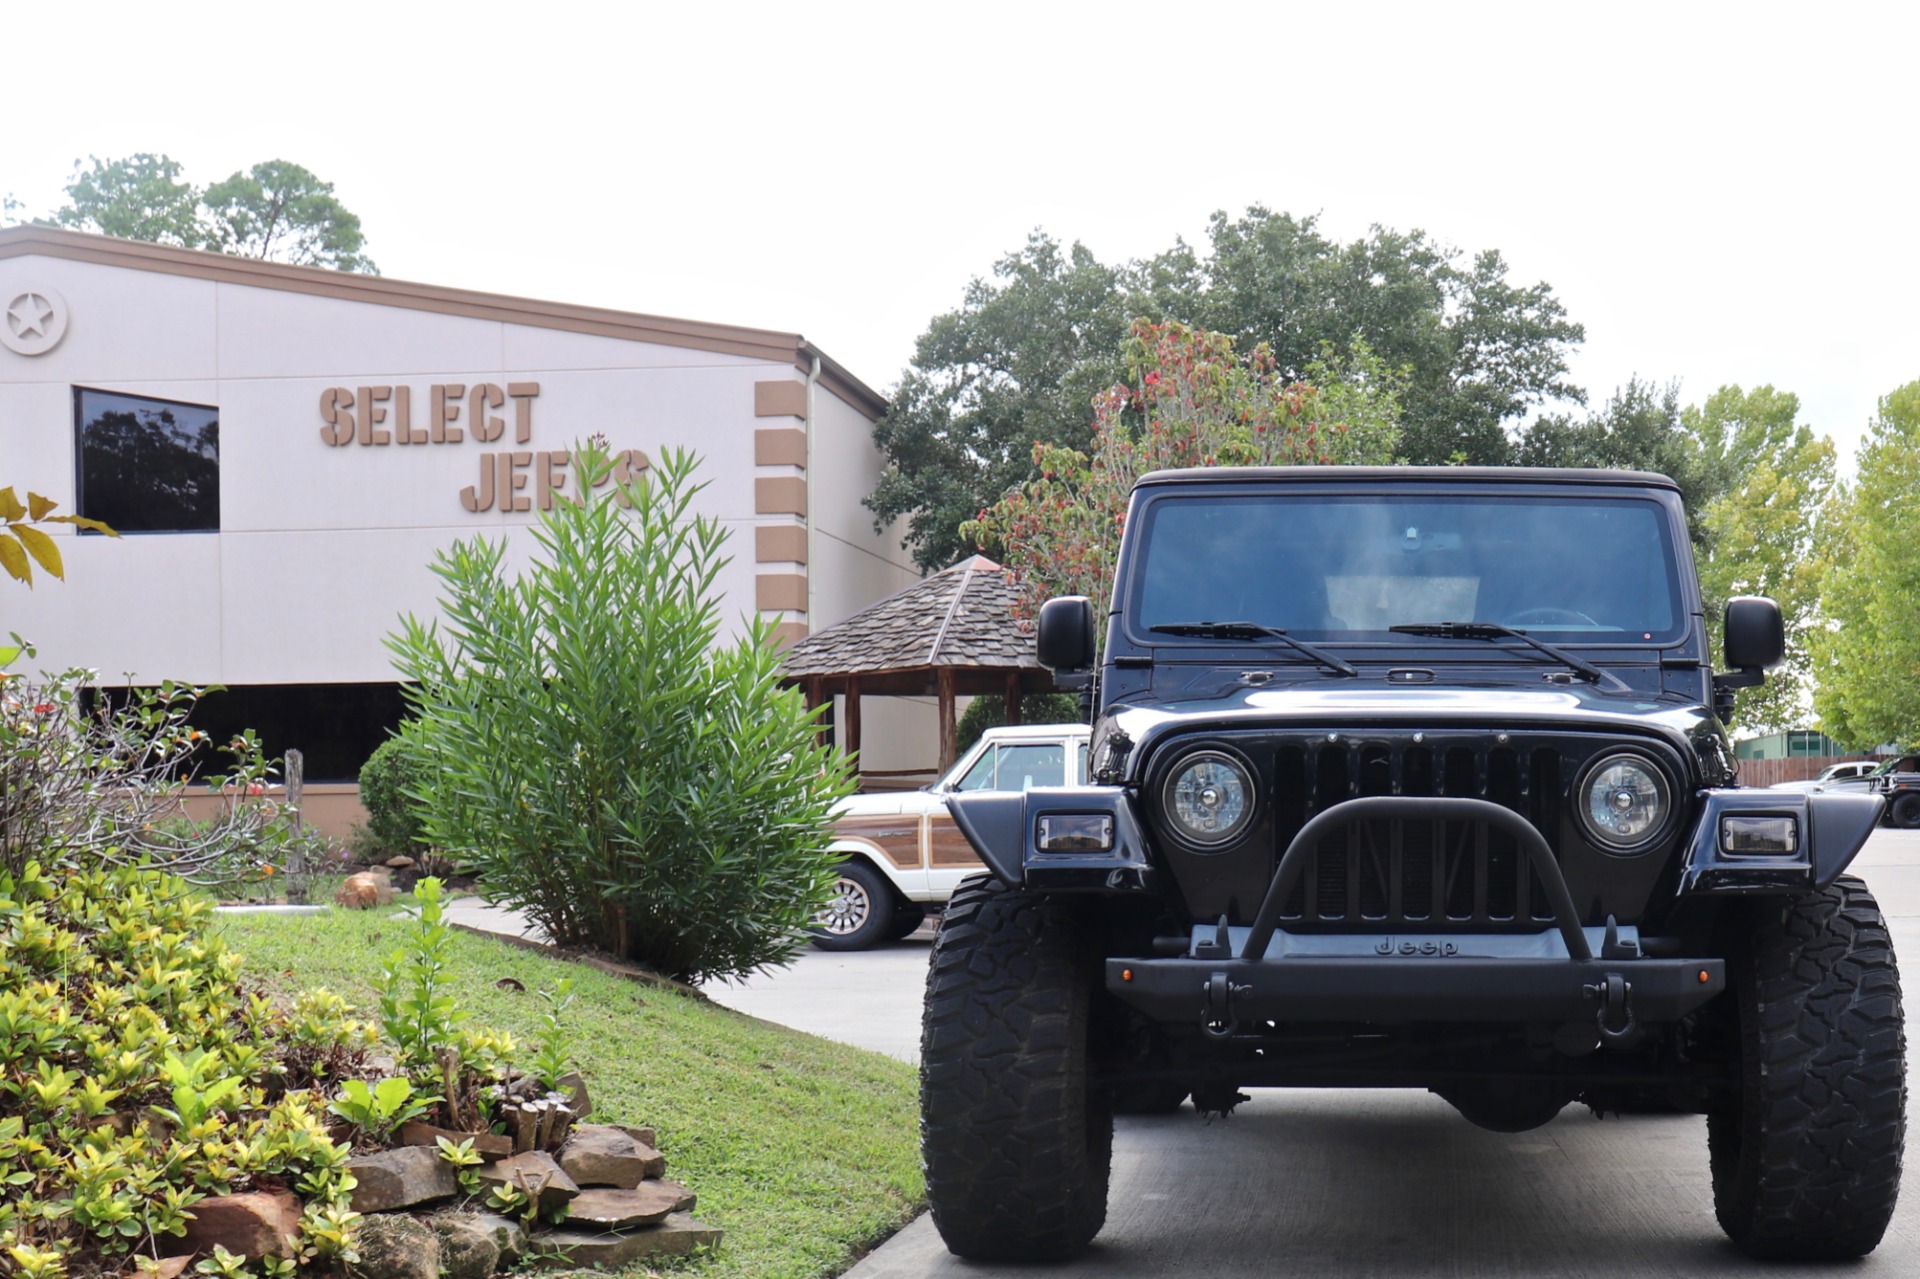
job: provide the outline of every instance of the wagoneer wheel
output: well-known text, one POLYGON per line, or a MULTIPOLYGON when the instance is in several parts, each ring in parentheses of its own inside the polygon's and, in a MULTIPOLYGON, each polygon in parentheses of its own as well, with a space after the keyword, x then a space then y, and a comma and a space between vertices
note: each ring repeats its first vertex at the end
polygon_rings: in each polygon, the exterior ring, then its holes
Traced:
POLYGON ((1708 1130, 1716 1217, 1741 1250, 1760 1258, 1835 1259, 1863 1256, 1879 1244, 1896 1204, 1903 1148, 1905 1087, 1903 1013, 1893 948, 1881 911, 1861 880, 1843 876, 1832 888, 1792 900, 1780 915, 1762 918, 1731 962, 1742 1069, 1741 1096, 1708 1112, 1708 1130))
POLYGON ((1113 1122, 1102 1090, 1089 1084, 1088 1049, 1092 975, 1080 949, 1073 915, 1065 903, 1008 888, 989 877, 964 882, 947 907, 936 937, 929 972, 923 1026, 921 1080, 923 1154, 931 1212, 949 1250, 970 1260, 1063 1260, 1083 1250, 1105 1222, 1113 1122))
POLYGON ((841 867, 829 902, 816 917, 811 933, 814 945, 822 950, 845 951, 865 949, 888 939, 895 916, 895 906, 891 888, 878 873, 860 861, 849 861, 841 867))

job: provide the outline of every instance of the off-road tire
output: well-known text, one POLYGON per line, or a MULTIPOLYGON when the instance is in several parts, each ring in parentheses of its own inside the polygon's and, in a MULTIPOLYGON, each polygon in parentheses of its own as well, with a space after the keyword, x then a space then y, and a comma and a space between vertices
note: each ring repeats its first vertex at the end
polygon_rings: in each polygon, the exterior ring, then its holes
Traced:
POLYGON ((1068 905, 979 877, 964 882, 949 902, 936 935, 927 982, 921 1064, 922 1143, 928 1195, 935 1224, 950 1251, 964 1258, 997 1261, 1065 1260, 1083 1250, 1105 1222, 1113 1123, 1104 1094, 1089 1078, 1089 1020, 1097 957, 1085 949, 1068 905))
POLYGON ((1824 892, 1806 894, 1753 917, 1748 935, 1729 954, 1742 1072, 1741 1095, 1708 1111, 1710 1161, 1717 1219, 1735 1245, 1756 1258, 1830 1260, 1864 1256, 1879 1243, 1896 1205, 1903 1149, 1905 1088, 1903 1015, 1895 959, 1886 923, 1862 881, 1845 876, 1824 892))
POLYGON ((1888 821, 1892 826, 1903 829, 1920 828, 1920 792, 1904 791, 1894 795, 1888 810, 1888 821))
POLYGON ((880 873, 860 860, 850 860, 839 868, 834 902, 809 931, 814 946, 825 951, 853 951, 867 949, 888 939, 898 902, 892 887, 880 873))

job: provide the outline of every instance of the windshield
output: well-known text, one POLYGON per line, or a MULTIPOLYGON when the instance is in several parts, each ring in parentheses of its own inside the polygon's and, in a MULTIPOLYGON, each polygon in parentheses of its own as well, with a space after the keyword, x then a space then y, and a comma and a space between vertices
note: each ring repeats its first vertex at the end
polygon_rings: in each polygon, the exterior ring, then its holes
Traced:
POLYGON ((1443 622, 1488 622, 1561 637, 1563 643, 1668 643, 1682 636, 1684 619, 1666 513, 1658 503, 1638 497, 1338 496, 1293 492, 1244 496, 1167 494, 1147 504, 1137 535, 1127 622, 1142 640, 1153 626, 1242 621, 1311 639, 1403 643, 1431 642, 1389 628, 1443 622))

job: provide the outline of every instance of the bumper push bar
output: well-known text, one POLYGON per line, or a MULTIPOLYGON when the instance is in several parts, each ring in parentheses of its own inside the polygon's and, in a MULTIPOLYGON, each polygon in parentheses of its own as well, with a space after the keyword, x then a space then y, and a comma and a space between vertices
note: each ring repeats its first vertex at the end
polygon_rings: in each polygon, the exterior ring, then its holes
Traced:
POLYGON ((1120 999, 1158 1022, 1198 1021, 1209 1034, 1226 1037, 1247 1021, 1430 1022, 1592 1021, 1602 1043, 1624 1043, 1638 1037, 1640 1023, 1676 1021, 1726 988, 1722 959, 1649 958, 1610 921, 1598 938, 1583 929, 1563 876, 1543 836, 1517 813, 1490 802, 1469 798, 1378 796, 1353 799, 1322 811, 1303 827, 1283 855, 1250 928, 1197 927, 1188 954, 1173 958, 1108 959, 1106 988, 1120 999), (1478 823, 1510 835, 1524 852, 1555 913, 1556 935, 1499 935, 1453 932, 1391 937, 1370 933, 1295 937, 1279 929, 1285 903, 1326 834, 1335 829, 1367 819, 1478 823))

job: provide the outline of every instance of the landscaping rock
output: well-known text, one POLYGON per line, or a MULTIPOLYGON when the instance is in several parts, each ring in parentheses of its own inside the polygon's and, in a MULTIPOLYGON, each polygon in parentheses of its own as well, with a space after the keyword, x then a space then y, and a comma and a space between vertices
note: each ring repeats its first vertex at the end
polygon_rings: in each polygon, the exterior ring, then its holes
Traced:
POLYGON ((557 1089, 568 1094, 570 1098, 570 1108, 576 1121, 583 1120, 592 1113, 593 1106, 584 1077, 577 1072, 571 1072, 557 1080, 557 1089))
POLYGON ((560 1165, 578 1186, 609 1186, 627 1188, 636 1186, 649 1175, 650 1160, 659 1158, 658 1153, 618 1127, 587 1125, 577 1128, 556 1154, 560 1165))
POLYGON ((486 1132, 464 1132, 446 1129, 415 1120, 402 1124, 398 1136, 399 1145, 437 1147, 437 1138, 444 1137, 456 1145, 468 1140, 472 1141, 472 1149, 486 1158, 496 1158, 513 1153, 513 1140, 508 1136, 486 1132))
POLYGON ((349 1266, 349 1273, 356 1279, 439 1279, 441 1259, 440 1237, 431 1227, 411 1217, 398 1214, 378 1214, 363 1218, 358 1224, 353 1243, 360 1259, 349 1266))
POLYGON ((358 1181, 349 1201, 352 1209, 363 1214, 387 1212, 451 1197, 459 1191, 454 1169, 429 1147, 409 1146, 351 1158, 346 1166, 358 1181))
POLYGON ((660 1223, 671 1213, 691 1210, 695 1205, 696 1195, 675 1183, 653 1179, 630 1189, 604 1188, 583 1190, 570 1204, 567 1225, 583 1229, 624 1230, 660 1223))
POLYGON ((216 1245, 254 1261, 264 1256, 288 1257, 296 1253, 301 1207, 294 1194, 256 1192, 212 1197, 196 1202, 189 1210, 194 1220, 189 1221, 184 1243, 196 1253, 211 1254, 216 1245))
POLYGON ((619 1124, 609 1125, 617 1128, 631 1136, 640 1144, 652 1147, 658 1147, 656 1129, 650 1126, 638 1126, 619 1124))
POLYGON ((502 1250, 491 1229, 471 1214, 443 1213, 431 1219, 429 1224, 440 1240, 440 1279, 489 1279, 501 1261, 502 1250))
POLYGON ((516 1186, 534 1197, 541 1212, 549 1212, 572 1200, 579 1192, 579 1188, 549 1154, 531 1150, 476 1169, 482 1181, 489 1184, 516 1186))
POLYGON ((485 1229, 498 1248, 499 1268, 503 1270, 519 1264, 527 1255, 528 1235, 524 1226, 518 1221, 500 1214, 485 1212, 459 1214, 485 1229))
POLYGON ((390 903, 393 899, 393 891, 390 881, 383 876, 377 876, 369 872, 363 872, 348 877, 334 896, 336 904, 349 908, 362 909, 390 903))
POLYGON ((662 1224, 627 1233, 604 1233, 567 1230, 556 1231, 535 1237, 538 1265, 551 1266, 612 1268, 627 1264, 641 1257, 683 1255, 702 1245, 718 1245, 724 1232, 702 1225, 683 1212, 669 1216, 662 1224))
POLYGON ((417 865, 416 859, 403 855, 398 855, 385 860, 384 866, 394 870, 411 869, 417 865))

